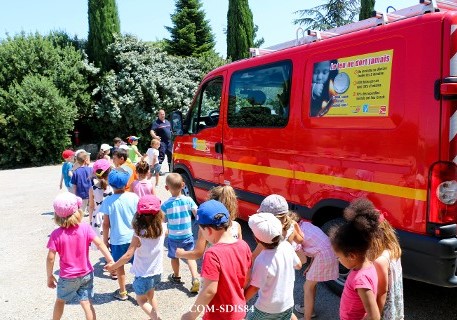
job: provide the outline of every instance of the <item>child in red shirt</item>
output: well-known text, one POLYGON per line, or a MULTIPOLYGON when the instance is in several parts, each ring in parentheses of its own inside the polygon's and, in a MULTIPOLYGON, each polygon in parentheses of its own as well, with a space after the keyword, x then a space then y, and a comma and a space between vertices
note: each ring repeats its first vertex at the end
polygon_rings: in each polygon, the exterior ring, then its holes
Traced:
POLYGON ((230 222, 230 215, 227 209, 220 201, 210 200, 201 204, 197 211, 196 221, 202 231, 203 237, 213 245, 206 250, 203 258, 201 274, 202 278, 200 291, 194 304, 187 313, 183 315, 182 319, 196 319, 200 313, 204 310, 203 320, 221 319, 230 320, 240 320, 245 318, 247 308, 244 293, 248 271, 251 265, 251 250, 245 241, 233 238, 229 230, 230 222))

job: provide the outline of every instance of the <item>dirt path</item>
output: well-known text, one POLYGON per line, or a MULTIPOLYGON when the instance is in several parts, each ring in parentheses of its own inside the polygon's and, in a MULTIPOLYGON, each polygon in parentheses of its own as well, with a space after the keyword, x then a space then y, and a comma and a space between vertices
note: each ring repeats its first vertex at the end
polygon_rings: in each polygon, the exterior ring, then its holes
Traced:
MULTIPOLYGON (((47 252, 46 245, 49 235, 56 226, 52 220, 52 201, 59 192, 60 166, 47 166, 45 167, 0 171, 0 193, 2 200, 0 204, 1 219, 0 228, 0 254, 2 258, 0 276, 0 308, 2 315, 2 319, 50 319, 56 295, 56 291, 46 287, 46 278, 45 261, 47 252)), ((135 302, 133 293, 130 300, 125 302, 118 301, 112 298, 111 293, 118 288, 117 281, 113 281, 102 272, 101 255, 98 251, 92 251, 91 260, 95 267, 95 296, 94 303, 98 319, 148 319, 135 302)), ((172 271, 167 258, 164 264, 165 271, 157 295, 163 319, 179 319, 181 314, 193 304, 194 296, 188 293, 190 275, 186 267, 182 267, 182 275, 185 282, 184 286, 178 287, 169 284, 165 277, 172 271)), ((78 304, 66 305, 63 319, 83 319, 82 309, 78 304)), ((158 189, 160 197, 164 200, 170 196, 163 186, 165 178, 161 177, 161 185, 158 189)), ((131 284, 133 280, 132 275, 128 273, 127 283, 131 284)), ((128 285, 128 291, 133 292, 132 287, 128 285)), ((53 269, 58 270, 58 262, 53 269)))

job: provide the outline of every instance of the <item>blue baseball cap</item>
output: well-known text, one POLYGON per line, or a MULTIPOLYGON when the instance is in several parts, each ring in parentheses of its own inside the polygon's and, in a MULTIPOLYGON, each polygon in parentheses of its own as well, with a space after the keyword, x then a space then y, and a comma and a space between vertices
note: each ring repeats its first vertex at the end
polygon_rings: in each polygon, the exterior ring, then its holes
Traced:
POLYGON ((121 189, 125 187, 129 181, 130 175, 127 171, 121 170, 116 170, 118 169, 114 170, 111 170, 108 176, 108 182, 113 188, 117 189, 121 189))
POLYGON ((220 202, 216 200, 210 200, 203 203, 198 207, 196 219, 197 223, 204 225, 215 225, 217 226, 229 222, 230 216, 228 211, 226 207, 220 202), (224 214, 217 218, 215 216, 219 214, 224 214))

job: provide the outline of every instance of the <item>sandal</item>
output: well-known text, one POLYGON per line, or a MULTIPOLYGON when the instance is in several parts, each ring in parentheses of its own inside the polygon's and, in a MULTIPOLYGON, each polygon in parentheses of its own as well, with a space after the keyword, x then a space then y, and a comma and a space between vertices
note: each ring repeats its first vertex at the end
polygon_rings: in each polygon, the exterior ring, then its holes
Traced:
POLYGON ((111 279, 114 280, 118 280, 118 278, 117 274, 110 274, 111 279))
POLYGON ((173 283, 182 283, 181 278, 180 276, 175 276, 173 273, 168 276, 168 280, 173 283))
POLYGON ((126 291, 120 292, 120 289, 118 289, 113 293, 113 297, 119 300, 124 301, 128 300, 128 292, 126 291))

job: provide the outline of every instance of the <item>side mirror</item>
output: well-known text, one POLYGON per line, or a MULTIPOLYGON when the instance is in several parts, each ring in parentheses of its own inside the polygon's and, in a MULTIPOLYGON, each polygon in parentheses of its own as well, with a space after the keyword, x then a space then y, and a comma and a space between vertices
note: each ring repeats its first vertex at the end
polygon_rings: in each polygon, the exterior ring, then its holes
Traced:
POLYGON ((171 115, 171 128, 174 135, 177 136, 183 135, 183 129, 182 112, 180 111, 173 111, 171 115))

